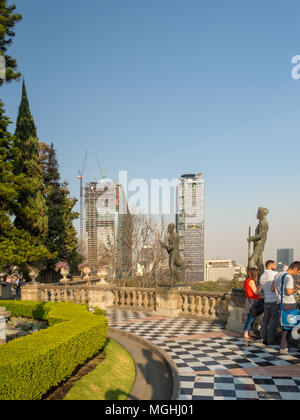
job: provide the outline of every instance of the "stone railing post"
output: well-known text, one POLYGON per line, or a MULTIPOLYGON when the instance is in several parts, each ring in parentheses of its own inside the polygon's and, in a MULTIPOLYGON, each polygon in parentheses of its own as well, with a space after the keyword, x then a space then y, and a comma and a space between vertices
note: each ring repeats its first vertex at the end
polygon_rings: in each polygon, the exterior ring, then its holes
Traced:
POLYGON ((0 316, 0 344, 5 344, 6 342, 6 321, 4 316, 0 316))
POLYGON ((156 314, 158 315, 170 317, 178 317, 182 312, 182 299, 178 290, 170 287, 161 287, 157 289, 156 298, 156 314))
POLYGON ((111 287, 97 286, 89 286, 88 291, 88 301, 89 307, 97 307, 104 310, 112 306, 113 306, 115 297, 111 287))
POLYGON ((11 299, 12 295, 11 286, 10 284, 1 284, 0 287, 0 298, 3 300, 7 300, 11 299))
POLYGON ((21 286, 21 300, 28 301, 41 301, 42 299, 42 294, 41 290, 42 288, 41 284, 37 283, 28 283, 23 286, 21 286))
POLYGON ((228 319, 226 328, 234 332, 241 333, 243 332, 244 326, 248 315, 245 309, 245 305, 246 297, 244 290, 240 289, 234 289, 231 294, 231 298, 228 303, 228 319))

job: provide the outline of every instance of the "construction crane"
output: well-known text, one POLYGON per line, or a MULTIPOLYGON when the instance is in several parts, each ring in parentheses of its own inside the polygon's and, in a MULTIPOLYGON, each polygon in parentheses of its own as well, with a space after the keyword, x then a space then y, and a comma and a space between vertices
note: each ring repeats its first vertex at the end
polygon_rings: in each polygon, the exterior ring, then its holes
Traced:
POLYGON ((107 177, 105 169, 104 171, 103 171, 98 155, 95 149, 93 151, 95 155, 96 159, 101 175, 102 179, 105 179, 107 177))
POLYGON ((78 171, 78 178, 80 181, 80 238, 82 246, 84 242, 84 226, 83 228, 84 223, 84 219, 83 200, 83 179, 86 166, 87 159, 88 155, 88 151, 86 151, 84 161, 83 167, 81 171, 78 171))

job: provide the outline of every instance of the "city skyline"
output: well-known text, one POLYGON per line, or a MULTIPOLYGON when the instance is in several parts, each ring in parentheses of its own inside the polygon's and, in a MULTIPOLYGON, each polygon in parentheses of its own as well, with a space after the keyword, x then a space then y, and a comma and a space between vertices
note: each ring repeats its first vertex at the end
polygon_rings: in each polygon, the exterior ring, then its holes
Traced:
MULTIPOLYGON (((33 0, 24 2, 17 0, 16 5, 25 17, 16 29, 17 36, 11 48, 11 54, 18 57, 19 66, 25 78, 32 111, 37 126, 40 141, 55 142, 63 178, 69 181, 72 195, 79 198, 78 172, 82 167, 85 150, 96 149, 108 176, 115 177, 119 170, 128 170, 129 179, 143 178, 150 184, 152 178, 173 179, 185 173, 202 171, 206 182, 205 258, 227 258, 245 262, 247 258, 247 234, 249 226, 255 227, 257 207, 268 207, 270 228, 264 256, 275 260, 278 248, 295 248, 295 259, 300 259, 299 234, 299 212, 300 200, 295 193, 299 188, 298 152, 299 148, 298 124, 300 112, 299 99, 300 81, 292 77, 293 58, 300 53, 297 30, 300 4, 292 0, 289 8, 277 1, 243 3, 233 0, 225 4, 220 1, 156 1, 142 3, 135 0, 109 2, 90 0, 84 16, 67 0, 62 4, 55 0, 50 5, 33 0), (56 21, 56 31, 52 27, 52 21, 56 21), (292 204, 288 204, 288 197, 292 197, 292 204)), ((7 114, 15 123, 22 84, 15 83, 2 88, 2 96, 7 114)), ((84 180, 89 182, 101 177, 95 160, 88 164, 84 180)))

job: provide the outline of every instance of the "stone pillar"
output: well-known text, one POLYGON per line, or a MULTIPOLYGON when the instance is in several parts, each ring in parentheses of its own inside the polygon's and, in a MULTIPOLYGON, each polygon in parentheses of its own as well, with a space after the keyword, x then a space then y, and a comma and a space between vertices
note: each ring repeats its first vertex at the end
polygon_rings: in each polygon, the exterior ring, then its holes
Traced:
POLYGON ((182 300, 178 288, 166 287, 158 287, 156 294, 156 314, 161 316, 174 317, 178 317, 182 311, 182 300))
POLYGON ((111 288, 110 287, 98 286, 93 286, 95 287, 90 286, 88 292, 89 307, 93 307, 93 308, 97 307, 101 309, 105 310, 109 308, 113 305, 114 301, 114 293, 113 293, 111 288))
POLYGON ((226 328, 234 332, 241 333, 243 332, 245 324, 248 314, 245 309, 245 305, 246 297, 245 293, 243 289, 234 289, 232 292, 231 299, 228 304, 228 320, 226 328))
POLYGON ((0 316, 0 345, 6 343, 6 321, 4 316, 0 316))
POLYGON ((41 293, 41 285, 38 283, 28 283, 23 286, 21 286, 21 300, 28 301, 41 301, 42 294, 41 293))
POLYGON ((5 300, 10 300, 12 296, 11 285, 9 284, 2 284, 0 287, 0 299, 5 300))

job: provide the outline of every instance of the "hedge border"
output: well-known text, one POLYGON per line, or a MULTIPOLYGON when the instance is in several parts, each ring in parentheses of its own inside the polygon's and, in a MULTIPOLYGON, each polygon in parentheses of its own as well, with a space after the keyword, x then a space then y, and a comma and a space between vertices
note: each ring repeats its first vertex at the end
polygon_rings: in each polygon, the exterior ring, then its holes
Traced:
POLYGON ((19 316, 49 321, 49 328, 28 336, 19 338, 4 345, 0 346, 0 400, 38 400, 51 389, 72 375, 75 369, 102 349, 106 342, 108 326, 108 319, 101 315, 95 315, 90 313, 85 305, 81 305, 70 303, 50 303, 23 301, 0 301, 3 306, 15 316, 19 316))

